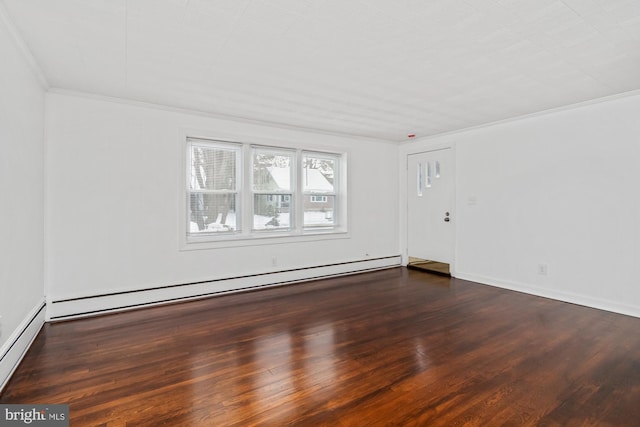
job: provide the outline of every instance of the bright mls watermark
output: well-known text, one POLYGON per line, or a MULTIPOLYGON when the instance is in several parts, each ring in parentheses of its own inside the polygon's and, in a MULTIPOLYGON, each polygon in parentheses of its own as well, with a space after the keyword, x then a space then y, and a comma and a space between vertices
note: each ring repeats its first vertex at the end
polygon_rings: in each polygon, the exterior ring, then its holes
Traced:
POLYGON ((0 404, 0 426, 20 426, 31 425, 41 427, 69 427, 69 405, 61 404, 56 404, 48 405, 44 404, 34 405, 10 404, 0 404))

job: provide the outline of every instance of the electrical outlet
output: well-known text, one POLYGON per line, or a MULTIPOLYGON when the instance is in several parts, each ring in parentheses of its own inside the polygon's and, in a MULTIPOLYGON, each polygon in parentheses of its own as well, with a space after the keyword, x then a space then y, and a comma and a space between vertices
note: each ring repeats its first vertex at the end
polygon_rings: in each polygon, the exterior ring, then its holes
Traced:
POLYGON ((277 257, 272 257, 272 266, 275 267, 277 266, 277 257))
POLYGON ((546 264, 538 264, 538 268, 537 271, 539 275, 541 275, 546 276, 548 273, 548 265, 546 264))

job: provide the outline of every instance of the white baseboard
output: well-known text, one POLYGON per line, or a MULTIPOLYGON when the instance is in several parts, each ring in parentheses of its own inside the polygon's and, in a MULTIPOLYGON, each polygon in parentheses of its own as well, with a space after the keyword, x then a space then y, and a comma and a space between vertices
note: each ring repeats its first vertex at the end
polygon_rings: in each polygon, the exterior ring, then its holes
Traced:
POLYGON ((2 391, 34 340, 45 322, 45 318, 46 306, 43 298, 29 313, 0 349, 0 392, 2 391))
POLYGON ((496 287, 515 291, 565 302, 630 316, 636 317, 640 317, 640 307, 621 303, 614 301, 601 299, 579 294, 538 287, 521 283, 505 281, 473 274, 461 273, 456 273, 455 277, 461 279, 496 287))
POLYGON ((47 321, 56 321, 97 315, 181 301, 205 298, 217 295, 287 284, 396 267, 401 266, 401 255, 392 256, 361 260, 280 271, 217 279, 192 283, 177 284, 146 289, 117 292, 107 294, 65 298, 53 297, 49 302, 47 309, 47 321))

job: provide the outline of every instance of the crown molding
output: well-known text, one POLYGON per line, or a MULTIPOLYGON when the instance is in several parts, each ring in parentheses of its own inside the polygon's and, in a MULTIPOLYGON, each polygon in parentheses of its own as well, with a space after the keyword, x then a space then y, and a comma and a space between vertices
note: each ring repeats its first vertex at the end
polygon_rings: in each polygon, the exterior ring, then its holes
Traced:
POLYGON ((636 89, 579 102, 560 106, 530 113, 511 117, 504 119, 480 124, 426 136, 408 141, 398 141, 399 146, 405 146, 414 145, 420 142, 428 142, 442 138, 456 135, 510 123, 518 122, 529 119, 551 115, 563 112, 575 110, 586 107, 601 104, 631 97, 640 96, 640 89, 636 89))
POLYGON ((321 129, 309 127, 290 125, 285 123, 240 116, 224 114, 180 107, 127 98, 117 97, 63 88, 52 87, 48 89, 48 93, 68 96, 95 100, 138 107, 158 110, 181 114, 204 117, 220 120, 250 124, 260 126, 282 129, 295 132, 301 132, 320 135, 325 135, 333 137, 365 142, 375 142, 393 145, 397 145, 396 141, 371 136, 356 134, 337 132, 321 129))
POLYGON ((15 45, 19 50, 33 72, 35 76, 45 91, 49 90, 50 85, 43 71, 26 43, 20 34, 11 17, 5 5, 3 0, 0 0, 0 22, 4 23, 7 31, 13 40, 15 45))

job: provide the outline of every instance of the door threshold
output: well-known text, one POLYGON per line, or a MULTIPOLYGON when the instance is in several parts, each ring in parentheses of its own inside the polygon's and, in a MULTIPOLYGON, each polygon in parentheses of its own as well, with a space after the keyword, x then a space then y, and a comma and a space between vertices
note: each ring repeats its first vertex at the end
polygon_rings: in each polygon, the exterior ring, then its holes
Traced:
POLYGON ((451 277, 450 270, 450 265, 447 263, 421 259, 411 257, 407 266, 409 268, 428 272, 451 277))

